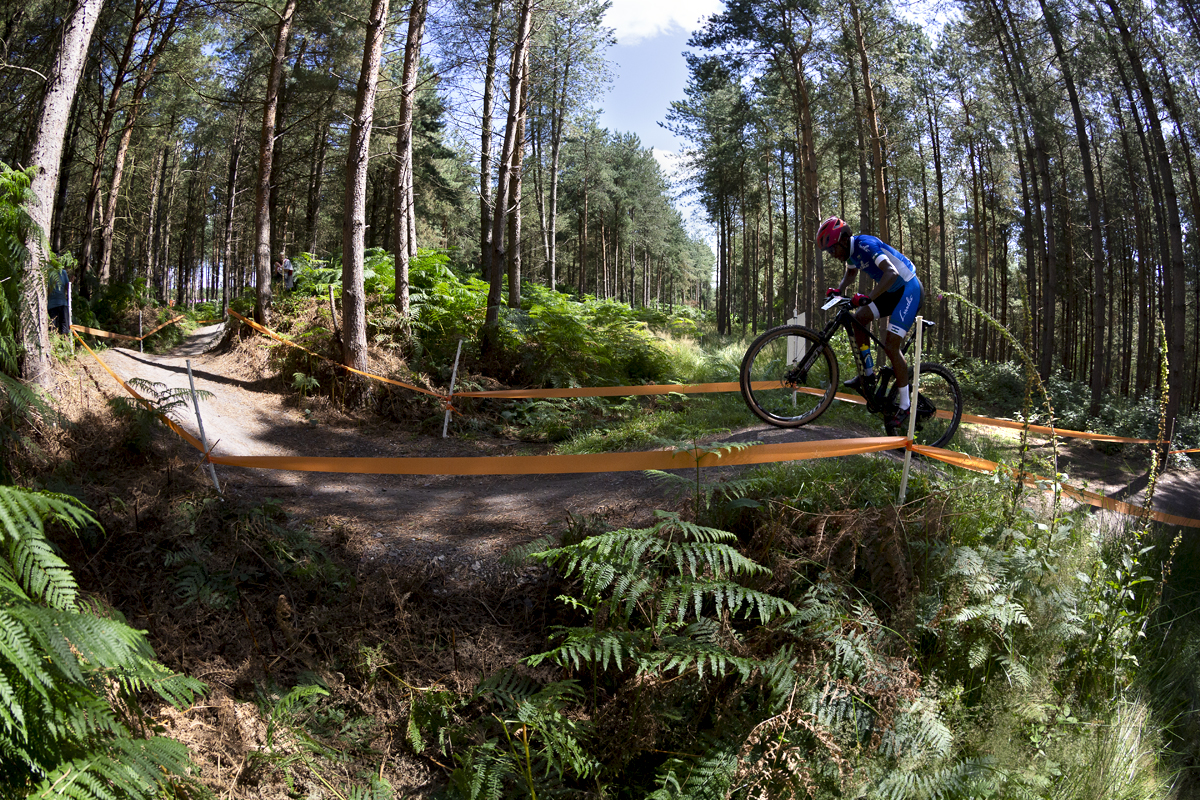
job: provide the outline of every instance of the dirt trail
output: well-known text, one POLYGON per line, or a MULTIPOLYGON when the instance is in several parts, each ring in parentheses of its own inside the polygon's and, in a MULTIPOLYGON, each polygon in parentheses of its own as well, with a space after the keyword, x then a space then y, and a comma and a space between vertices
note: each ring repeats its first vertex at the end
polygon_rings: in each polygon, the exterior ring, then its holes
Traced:
MULTIPOLYGON (((345 522, 366 534, 355 537, 363 559, 413 563, 445 556, 450 562, 479 568, 479 560, 491 561, 505 548, 560 529, 567 515, 604 515, 611 525, 644 525, 653 510, 672 503, 663 486, 639 472, 566 475, 485 476, 382 476, 252 470, 218 466, 218 475, 227 493, 256 498, 277 497, 291 514, 335 526, 345 522)), ((393 456, 467 456, 547 453, 545 448, 518 442, 446 439, 416 433, 399 424, 347 420, 316 424, 279 394, 265 390, 264 381, 238 378, 236 357, 209 352, 221 338, 222 324, 198 329, 169 356, 154 356, 118 347, 101 356, 121 378, 139 377, 175 388, 188 386, 186 362, 190 358, 197 389, 214 394, 200 404, 206 434, 214 453, 228 455, 393 456)), ((1084 443, 1068 444, 1060 470, 1069 473, 1076 485, 1086 481, 1090 489, 1138 502, 1145 490, 1145 475, 1121 459, 1105 456, 1084 443)), ((1155 507, 1173 514, 1200 518, 1200 471, 1174 471, 1162 476, 1155 494, 1155 507)), ((836 438, 859 434, 816 425, 790 431, 761 426, 738 431, 729 440, 775 442, 836 438)), ((188 431, 199 433, 191 406, 178 420, 188 431)))

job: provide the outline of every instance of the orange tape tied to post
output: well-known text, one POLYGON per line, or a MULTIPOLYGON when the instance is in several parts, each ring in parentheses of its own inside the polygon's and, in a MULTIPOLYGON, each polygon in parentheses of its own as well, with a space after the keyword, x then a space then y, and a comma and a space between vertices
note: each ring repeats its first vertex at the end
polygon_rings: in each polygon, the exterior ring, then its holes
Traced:
MULTIPOLYGON (((1149 511, 1139 506, 1059 483, 1059 487, 1064 494, 1078 501, 1097 507, 1133 516, 1148 515, 1152 519, 1162 523, 1187 527, 1200 528, 1200 520, 1192 519, 1157 511, 1149 511)), ((909 446, 912 451, 968 470, 985 473, 995 472, 1000 466, 995 462, 943 449, 913 444, 909 446)), ((1026 473, 1021 479, 1026 486, 1035 486, 1039 483, 1052 482, 1047 478, 1026 473)), ((1006 467, 1015 475, 1016 471, 1006 467)))
POLYGON ((80 325, 70 325, 73 331, 86 333, 90 335, 107 338, 127 339, 133 341, 141 341, 156 333, 164 328, 186 318, 181 315, 161 324, 157 327, 139 337, 124 334, 120 334, 104 331, 80 325))
POLYGON ((229 309, 229 314, 245 323, 254 329, 282 343, 301 350, 315 357, 326 361, 348 371, 368 378, 415 391, 438 398, 446 398, 447 395, 429 390, 406 382, 391 379, 355 369, 313 351, 287 339, 254 321, 244 317, 233 309, 229 309))
POLYGON ((77 332, 76 337, 80 343, 118 384, 137 400, 160 417, 168 427, 192 446, 207 456, 206 452, 201 442, 164 414, 155 409, 150 402, 131 387, 123 380, 92 350, 77 332))

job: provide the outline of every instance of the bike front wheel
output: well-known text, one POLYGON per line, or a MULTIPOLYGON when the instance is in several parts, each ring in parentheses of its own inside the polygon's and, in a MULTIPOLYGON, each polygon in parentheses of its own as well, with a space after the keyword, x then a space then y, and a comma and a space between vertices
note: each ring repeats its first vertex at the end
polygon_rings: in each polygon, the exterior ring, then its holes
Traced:
MULTIPOLYGON (((918 397, 910 403, 917 413, 913 443, 934 447, 945 447, 953 437, 960 422, 963 408, 961 393, 957 381, 949 370, 942 365, 930 362, 921 364, 918 397)), ((888 435, 907 436, 908 430, 907 423, 899 427, 894 427, 885 422, 888 435)), ((893 388, 887 398, 893 408, 898 402, 898 389, 893 388)), ((909 369, 909 378, 911 387, 913 371, 909 369)))
POLYGON ((798 427, 810 422, 826 410, 834 398, 838 382, 838 366, 835 354, 816 332, 804 327, 795 325, 778 327, 766 332, 752 342, 743 359, 740 370, 740 389, 746 404, 755 415, 768 424, 784 428, 798 427))

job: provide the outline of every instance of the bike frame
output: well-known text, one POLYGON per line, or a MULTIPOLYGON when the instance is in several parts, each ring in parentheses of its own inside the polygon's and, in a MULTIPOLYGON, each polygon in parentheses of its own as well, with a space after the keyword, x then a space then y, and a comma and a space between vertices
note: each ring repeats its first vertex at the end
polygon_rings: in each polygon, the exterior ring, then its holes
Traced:
MULTIPOLYGON (((818 334, 823 346, 830 347, 838 329, 844 329, 850 342, 857 374, 860 378, 860 387, 865 374, 865 366, 860 353, 855 345, 854 328, 858 328, 866 334, 873 349, 880 353, 885 353, 882 341, 868 328, 859 322, 849 307, 850 299, 836 294, 827 301, 821 310, 827 310, 840 305, 838 312, 818 334)), ((874 393, 860 392, 866 401, 868 411, 872 413, 891 412, 890 404, 887 399, 894 374, 893 369, 889 363, 877 368, 876 380, 877 384, 874 393)), ((806 373, 818 351, 815 347, 811 354, 806 355, 799 366, 806 373)), ((901 353, 906 355, 914 339, 910 330, 901 345, 901 353)))

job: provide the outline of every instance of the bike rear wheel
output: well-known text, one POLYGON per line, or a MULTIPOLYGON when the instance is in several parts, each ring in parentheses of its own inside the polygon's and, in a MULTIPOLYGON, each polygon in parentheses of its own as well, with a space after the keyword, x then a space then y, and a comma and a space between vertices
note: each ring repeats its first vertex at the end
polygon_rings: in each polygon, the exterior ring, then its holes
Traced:
MULTIPOLYGON (((953 437, 960 422, 963 408, 960 388, 952 373, 940 364, 922 362, 921 367, 920 382, 918 396, 911 406, 916 409, 917 417, 913 443, 934 447, 945 447, 953 437)), ((906 436, 908 431, 907 422, 901 427, 894 427, 885 421, 885 426, 889 435, 906 436)), ((898 401, 898 389, 893 388, 887 398, 894 408, 898 401)), ((910 367, 909 373, 910 387, 913 373, 910 367)))
POLYGON ((781 326, 766 332, 752 342, 743 359, 740 370, 740 389, 746 404, 757 417, 771 425, 788 428, 801 426, 813 420, 826 410, 834 398, 838 384, 838 364, 834 352, 813 330, 799 326, 781 326))

